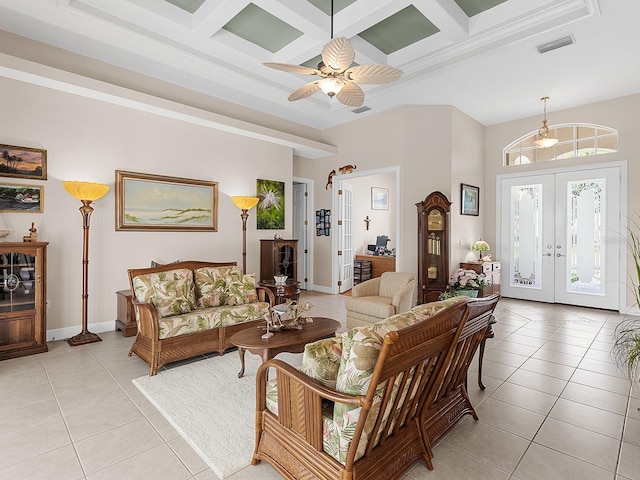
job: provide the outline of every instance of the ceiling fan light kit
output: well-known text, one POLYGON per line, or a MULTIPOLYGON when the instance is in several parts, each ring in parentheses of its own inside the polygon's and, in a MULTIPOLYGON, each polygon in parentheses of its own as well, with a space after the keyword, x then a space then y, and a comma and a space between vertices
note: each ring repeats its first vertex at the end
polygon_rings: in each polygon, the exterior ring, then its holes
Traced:
POLYGON ((331 98, 336 97, 342 104, 353 107, 361 107, 364 102, 364 91, 356 84, 385 84, 399 79, 403 73, 400 69, 386 65, 358 65, 352 67, 355 57, 355 51, 350 41, 345 37, 333 38, 333 0, 331 6, 331 39, 323 48, 321 54, 322 60, 316 69, 303 66, 269 62, 263 63, 265 66, 291 73, 320 76, 320 79, 306 84, 291 93, 287 100, 294 101, 308 97, 321 90, 331 98))
POLYGON ((547 124, 546 111, 546 104, 550 97, 546 96, 541 98, 544 103, 544 117, 542 125, 538 132, 538 138, 533 142, 536 147, 541 148, 547 148, 552 146, 559 142, 557 138, 549 137, 549 129, 547 124))

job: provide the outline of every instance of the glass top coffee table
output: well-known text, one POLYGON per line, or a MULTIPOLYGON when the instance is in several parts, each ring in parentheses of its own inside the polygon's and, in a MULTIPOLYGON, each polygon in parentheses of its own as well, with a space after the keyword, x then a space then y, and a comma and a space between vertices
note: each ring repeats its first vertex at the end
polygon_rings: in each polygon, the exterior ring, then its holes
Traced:
POLYGON ((302 329, 283 330, 275 332, 273 336, 265 339, 261 337, 264 333, 264 328, 249 328, 238 332, 230 338, 231 343, 238 348, 241 364, 241 369, 238 375, 239 379, 244 375, 245 365, 244 355, 246 351, 261 357, 263 362, 271 359, 281 352, 296 353, 302 353, 307 343, 334 336, 336 331, 342 325, 337 320, 321 317, 313 317, 313 322, 304 324, 302 329))

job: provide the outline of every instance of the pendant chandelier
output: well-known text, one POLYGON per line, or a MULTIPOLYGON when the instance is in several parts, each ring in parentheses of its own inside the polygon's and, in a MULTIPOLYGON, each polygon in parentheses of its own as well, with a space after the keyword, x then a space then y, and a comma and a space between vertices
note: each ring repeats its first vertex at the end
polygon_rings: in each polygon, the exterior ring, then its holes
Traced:
POLYGON ((546 104, 550 97, 546 96, 541 98, 544 103, 544 117, 542 125, 539 129, 537 139, 533 142, 536 147, 541 148, 547 148, 552 146, 559 142, 557 138, 549 137, 549 129, 547 124, 546 111, 546 104))

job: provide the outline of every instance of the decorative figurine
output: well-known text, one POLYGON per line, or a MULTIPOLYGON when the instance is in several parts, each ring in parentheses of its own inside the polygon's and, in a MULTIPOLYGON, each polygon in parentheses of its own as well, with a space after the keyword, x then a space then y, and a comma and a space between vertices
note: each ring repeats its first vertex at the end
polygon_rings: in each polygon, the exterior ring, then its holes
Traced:
POLYGON ((35 228, 35 224, 33 221, 29 230, 30 234, 27 236, 23 236, 23 242, 36 242, 37 240, 37 229, 35 228))

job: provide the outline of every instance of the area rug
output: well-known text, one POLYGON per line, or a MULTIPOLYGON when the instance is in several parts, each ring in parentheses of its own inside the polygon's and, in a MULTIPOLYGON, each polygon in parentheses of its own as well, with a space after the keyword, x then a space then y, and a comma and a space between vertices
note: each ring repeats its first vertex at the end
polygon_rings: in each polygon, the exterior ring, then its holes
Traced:
MULTIPOLYGON (((223 479, 249 465, 254 451, 255 433, 255 373, 261 362, 260 358, 249 353, 245 354, 245 374, 243 378, 236 377, 241 367, 238 354, 232 351, 221 357, 212 357, 161 371, 153 377, 145 376, 132 380, 136 386, 199 454, 216 474, 223 479)), ((302 355, 282 354, 278 357, 298 367, 302 355)))

